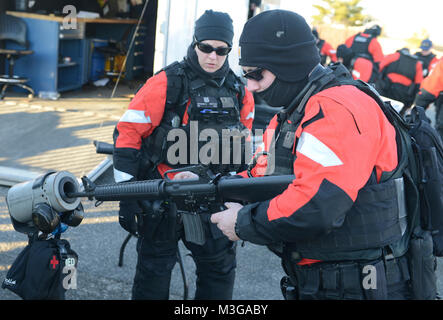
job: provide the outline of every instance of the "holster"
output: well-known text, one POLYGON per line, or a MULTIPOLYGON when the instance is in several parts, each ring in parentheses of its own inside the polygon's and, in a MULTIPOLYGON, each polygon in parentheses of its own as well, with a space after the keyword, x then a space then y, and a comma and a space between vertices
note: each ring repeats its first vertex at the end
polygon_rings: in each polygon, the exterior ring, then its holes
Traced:
POLYGON ((409 245, 408 256, 412 294, 412 298, 418 300, 435 300, 437 295, 436 280, 436 267, 437 265, 436 258, 433 253, 433 244, 431 232, 423 230, 419 227, 416 227, 413 232, 409 245))
POLYGON ((297 291, 295 286, 292 282, 289 276, 283 276, 281 279, 280 283, 280 287, 282 292, 282 294, 285 300, 298 300, 297 291))
POLYGON ((165 242, 166 241, 173 241, 177 240, 178 223, 177 218, 177 209, 175 203, 158 200, 156 201, 138 201, 143 211, 143 213, 139 215, 138 225, 138 229, 141 236, 155 241, 165 242))
POLYGON ((283 268, 289 277, 288 279, 282 279, 280 283, 283 295, 286 299, 313 300, 321 299, 322 300, 349 300, 384 300, 390 298, 388 288, 395 288, 408 282, 409 278, 409 273, 406 256, 389 259, 384 257, 373 260, 330 262, 325 262, 315 263, 311 265, 298 265, 296 260, 285 257, 282 261, 283 268))

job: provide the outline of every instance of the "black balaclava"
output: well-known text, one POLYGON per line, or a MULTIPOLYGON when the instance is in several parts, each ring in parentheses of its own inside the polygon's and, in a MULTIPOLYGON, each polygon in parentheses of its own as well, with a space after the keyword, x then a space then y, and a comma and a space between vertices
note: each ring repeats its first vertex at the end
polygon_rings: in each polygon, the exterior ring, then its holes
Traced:
POLYGON ((260 92, 256 92, 257 95, 266 102, 269 106, 274 107, 288 107, 291 102, 306 85, 308 82, 308 77, 303 79, 295 82, 287 82, 276 78, 270 86, 265 90, 260 92))
POLYGON ((272 107, 288 106, 308 82, 308 74, 321 62, 315 39, 310 28, 303 17, 294 12, 279 9, 265 11, 250 19, 245 25, 240 38, 240 47, 239 64, 244 66, 265 68, 274 74, 276 78, 269 88, 257 94, 272 107))
POLYGON ((232 41, 234 33, 232 20, 227 13, 210 10, 206 10, 202 16, 195 22, 194 38, 193 42, 187 51, 187 55, 185 59, 191 68, 201 77, 205 80, 215 80, 220 86, 223 82, 225 77, 230 69, 227 57, 225 62, 221 68, 213 73, 208 73, 202 69, 198 61, 198 57, 195 51, 196 41, 213 40, 217 40, 225 42, 228 46, 232 47, 232 41))

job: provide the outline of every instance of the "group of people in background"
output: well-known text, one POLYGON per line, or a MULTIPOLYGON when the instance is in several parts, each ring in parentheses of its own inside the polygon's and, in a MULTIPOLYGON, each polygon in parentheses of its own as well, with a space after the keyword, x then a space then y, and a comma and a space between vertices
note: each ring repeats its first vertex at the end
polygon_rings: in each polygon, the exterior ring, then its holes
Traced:
POLYGON ((437 88, 432 80, 424 81, 435 69, 435 78, 442 78, 442 73, 436 69, 438 62, 443 59, 438 58, 432 51, 433 44, 431 40, 426 39, 421 42, 420 51, 412 54, 408 48, 402 48, 393 53, 384 55, 382 48, 377 39, 382 30, 379 25, 375 25, 370 28, 349 37, 344 44, 340 44, 336 50, 325 40, 320 38, 316 27, 311 31, 317 40, 317 44, 323 65, 330 63, 341 62, 348 68, 354 79, 359 79, 374 86, 382 96, 402 102, 403 106, 399 113, 404 114, 415 103, 427 108, 431 102, 436 102, 436 126, 443 137, 443 112, 440 111, 443 99, 439 98, 442 88, 437 88), (433 86, 429 87, 431 82, 433 86))

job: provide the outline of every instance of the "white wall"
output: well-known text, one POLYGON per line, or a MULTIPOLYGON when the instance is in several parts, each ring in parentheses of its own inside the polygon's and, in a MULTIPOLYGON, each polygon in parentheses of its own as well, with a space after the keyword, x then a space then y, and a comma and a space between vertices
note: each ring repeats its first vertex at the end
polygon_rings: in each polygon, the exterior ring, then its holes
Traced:
POLYGON ((231 67, 236 73, 240 73, 240 68, 238 65, 238 41, 245 22, 247 21, 248 0, 166 0, 160 0, 158 7, 156 46, 154 61, 154 73, 172 62, 182 60, 186 53, 188 46, 191 44, 194 31, 194 23, 206 10, 211 9, 215 11, 220 11, 228 13, 233 20, 234 30, 233 49, 229 55, 229 62, 231 67))

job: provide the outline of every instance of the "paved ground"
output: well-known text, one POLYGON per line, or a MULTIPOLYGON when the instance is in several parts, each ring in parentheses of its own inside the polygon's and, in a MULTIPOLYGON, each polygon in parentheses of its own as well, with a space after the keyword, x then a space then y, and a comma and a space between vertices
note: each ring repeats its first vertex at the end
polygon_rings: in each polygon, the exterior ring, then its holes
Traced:
MULTIPOLYGON (((78 177, 87 173, 103 160, 105 155, 96 155, 92 140, 112 141, 112 132, 115 124, 128 105, 131 90, 123 87, 112 100, 108 99, 111 91, 106 89, 96 90, 87 87, 85 90, 64 95, 57 101, 34 100, 29 101, 18 98, 6 98, 0 105, 0 166, 6 166, 41 172, 49 170, 69 170, 78 177)), ((118 224, 116 203, 110 201, 98 207, 86 200, 86 216, 84 221, 78 228, 70 228, 64 235, 70 242, 73 249, 79 254, 78 279, 78 289, 68 291, 66 299, 85 300, 130 299, 132 282, 136 260, 135 239, 131 239, 126 249, 123 268, 117 265, 120 246, 127 234, 118 224)), ((238 246, 238 262, 237 275, 233 299, 260 300, 282 300, 279 285, 279 281, 283 274, 278 258, 263 247, 247 243, 244 247, 238 246)), ((26 244, 27 237, 13 230, 4 199, 8 189, 0 186, 0 280, 4 279, 8 269, 18 254, 26 244)), ((195 290, 194 264, 186 249, 181 244, 181 252, 185 267, 191 298, 195 290)), ((171 299, 182 299, 184 286, 178 265, 174 269, 171 287, 171 299)), ((19 298, 7 290, 0 290, 0 300, 14 300, 19 298)), ((443 286, 442 266, 439 266, 439 288, 443 286)))

